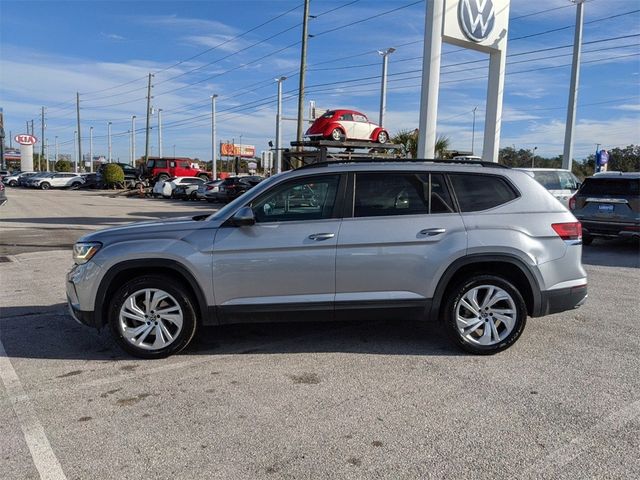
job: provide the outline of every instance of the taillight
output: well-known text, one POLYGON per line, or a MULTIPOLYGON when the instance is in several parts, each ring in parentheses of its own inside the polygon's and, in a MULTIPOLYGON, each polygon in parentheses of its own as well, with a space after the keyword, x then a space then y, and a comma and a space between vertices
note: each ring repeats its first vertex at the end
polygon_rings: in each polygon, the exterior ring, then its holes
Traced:
POLYGON ((570 223, 556 223, 551 225, 554 231, 564 240, 582 240, 582 227, 580 222, 572 222, 570 223))
POLYGON ((206 190, 208 191, 213 189, 213 186, 209 185, 210 186, 206 186, 206 190))
POLYGON ((575 196, 572 196, 569 201, 569 209, 571 210, 575 210, 576 206, 576 200, 575 196))

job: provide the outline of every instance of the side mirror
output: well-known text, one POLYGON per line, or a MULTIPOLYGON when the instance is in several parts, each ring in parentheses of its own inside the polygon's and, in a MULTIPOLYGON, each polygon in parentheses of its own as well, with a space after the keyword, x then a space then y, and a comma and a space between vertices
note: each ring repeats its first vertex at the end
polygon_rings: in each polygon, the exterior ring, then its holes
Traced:
POLYGON ((242 207, 232 216, 232 221, 235 226, 250 226, 256 223, 255 217, 253 211, 250 207, 242 207))

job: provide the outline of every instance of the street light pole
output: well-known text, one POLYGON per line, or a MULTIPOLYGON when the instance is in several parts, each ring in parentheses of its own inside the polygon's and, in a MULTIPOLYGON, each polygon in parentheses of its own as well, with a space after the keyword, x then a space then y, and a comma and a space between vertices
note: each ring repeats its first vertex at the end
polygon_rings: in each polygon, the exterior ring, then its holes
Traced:
POLYGON ((131 147, 132 151, 132 165, 135 166, 136 154, 136 136, 135 123, 136 115, 132 115, 132 124, 131 128, 132 132, 132 143, 131 147))
POLYGON ((111 132, 111 128, 112 122, 108 122, 108 163, 112 163, 112 151, 111 132))
POLYGON ((277 103, 276 126, 276 172, 281 174, 282 168, 282 130, 281 126, 282 118, 282 82, 288 78, 284 76, 275 79, 277 83, 277 103))
POLYGON ((473 156, 474 152, 475 132, 476 113, 477 107, 476 105, 473 110, 473 115, 472 130, 472 134, 471 153, 473 156))
POLYGON ((310 0, 304 0, 304 8, 302 30, 301 53, 299 76, 298 112, 297 115, 297 134, 296 138, 298 142, 301 142, 303 137, 304 107, 305 81, 308 32, 308 25, 310 0))
POLYGON ((74 169, 75 173, 78 173, 78 165, 77 148, 77 144, 78 132, 76 131, 74 131, 74 161, 75 167, 74 169))
POLYGON ((387 79, 388 60, 388 56, 393 53, 396 49, 392 47, 385 50, 379 50, 377 53, 382 56, 383 61, 382 64, 382 69, 381 92, 380 100, 379 123, 380 126, 384 126, 384 117, 386 110, 386 101, 387 79))
POLYGON ((576 118, 576 108, 578 93, 582 37, 583 22, 584 16, 584 0, 572 0, 576 5, 576 15, 573 56, 570 89, 568 104, 567 117, 565 132, 564 146, 562 166, 564 169, 571 170, 573 153, 574 126, 576 118))
POLYGON ((532 156, 532 161, 531 168, 535 168, 535 153, 538 147, 536 145, 533 149, 532 156))
POLYGON ((212 180, 216 181, 217 177, 217 163, 216 146, 217 142, 216 135, 216 98, 219 96, 216 94, 211 95, 211 139, 212 169, 212 180))
POLYGON ((90 171, 92 174, 93 170, 93 126, 91 126, 89 130, 89 151, 90 171))
POLYGON ((55 164, 58 160, 59 153, 58 152, 58 136, 55 136, 55 150, 54 167, 55 170, 55 164))

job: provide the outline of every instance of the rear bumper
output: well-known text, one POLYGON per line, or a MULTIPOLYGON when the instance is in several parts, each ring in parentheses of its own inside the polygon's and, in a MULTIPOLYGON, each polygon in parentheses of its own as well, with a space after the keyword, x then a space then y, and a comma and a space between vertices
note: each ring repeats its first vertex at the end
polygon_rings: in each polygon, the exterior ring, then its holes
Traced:
POLYGON ((640 224, 636 223, 617 223, 609 222, 587 221, 579 219, 582 225, 583 232, 589 235, 595 236, 616 237, 640 237, 640 224))
POLYGON ((585 303, 587 298, 587 285, 585 285, 541 292, 541 316, 552 314, 574 309, 579 307, 585 303))

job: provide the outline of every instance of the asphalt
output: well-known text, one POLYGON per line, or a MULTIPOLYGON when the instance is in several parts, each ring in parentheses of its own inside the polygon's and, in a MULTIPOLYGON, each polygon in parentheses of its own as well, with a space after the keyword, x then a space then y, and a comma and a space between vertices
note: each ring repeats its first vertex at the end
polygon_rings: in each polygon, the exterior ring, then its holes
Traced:
POLYGON ((0 209, 0 306, 0 478, 113 478, 328 479, 521 478, 640 478, 640 337, 636 334, 640 317, 640 256, 637 243, 597 242, 583 251, 589 278, 589 302, 578 310, 530 320, 521 338, 511 349, 491 357, 469 356, 452 347, 436 325, 399 321, 259 325, 208 328, 199 332, 198 341, 183 354, 159 361, 143 361, 126 356, 117 348, 107 331, 97 332, 74 323, 64 309, 64 275, 71 265, 69 246, 85 231, 133 220, 211 211, 210 204, 107 196, 93 192, 38 192, 9 189, 9 203, 0 209))

